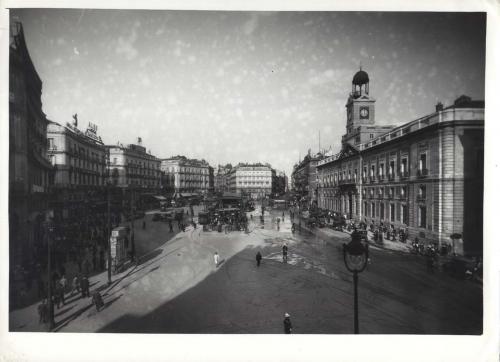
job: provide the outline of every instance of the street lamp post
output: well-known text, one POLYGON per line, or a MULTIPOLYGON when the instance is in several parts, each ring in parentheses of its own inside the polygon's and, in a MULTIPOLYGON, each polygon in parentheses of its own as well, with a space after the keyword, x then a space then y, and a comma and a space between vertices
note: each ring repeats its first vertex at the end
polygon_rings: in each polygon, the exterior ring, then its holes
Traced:
POLYGON ((131 228, 131 257, 133 263, 135 260, 135 250, 134 229, 134 223, 135 219, 134 212, 134 189, 131 185, 130 193, 131 191, 130 198, 130 208, 131 228))
POLYGON ((352 240, 347 244, 343 244, 343 255, 346 268, 353 273, 354 295, 354 333, 359 334, 358 305, 358 273, 360 273, 366 268, 368 257, 368 246, 362 244, 360 234, 355 230, 352 234, 352 240))
POLYGON ((111 183, 109 180, 106 182, 107 196, 107 233, 106 238, 107 236, 107 263, 108 267, 107 269, 108 281, 108 285, 110 285, 112 281, 111 280, 111 265, 112 263, 111 256, 111 204, 110 193, 111 183))
POLYGON ((54 309, 52 297, 52 281, 51 274, 52 276, 51 265, 51 245, 52 235, 54 228, 53 220, 49 220, 46 224, 47 236, 47 271, 48 275, 47 276, 48 286, 47 290, 48 304, 48 330, 50 331, 54 328, 55 324, 54 319, 54 309))

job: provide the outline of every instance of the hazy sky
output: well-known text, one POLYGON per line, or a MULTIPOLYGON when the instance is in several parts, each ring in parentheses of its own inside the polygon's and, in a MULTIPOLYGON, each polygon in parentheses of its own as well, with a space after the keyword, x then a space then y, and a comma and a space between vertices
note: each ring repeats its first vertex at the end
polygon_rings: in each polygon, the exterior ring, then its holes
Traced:
POLYGON ((339 150, 341 136, 345 130, 345 105, 353 76, 361 64, 370 77, 370 93, 376 100, 376 124, 401 124, 432 112, 438 100, 447 105, 463 93, 477 99, 484 99, 485 16, 479 14, 423 13, 259 12, 150 11, 124 10, 13 10, 10 15, 22 21, 30 54, 43 83, 43 109, 49 119, 64 124, 71 121, 71 115, 78 112, 81 128, 92 122, 98 125, 98 132, 107 144, 135 142, 136 137, 142 137, 144 146, 157 156, 163 158, 178 154, 205 159, 212 164, 262 161, 290 174, 293 164, 311 148, 313 152, 318 152, 318 131, 321 131, 321 147, 339 150))

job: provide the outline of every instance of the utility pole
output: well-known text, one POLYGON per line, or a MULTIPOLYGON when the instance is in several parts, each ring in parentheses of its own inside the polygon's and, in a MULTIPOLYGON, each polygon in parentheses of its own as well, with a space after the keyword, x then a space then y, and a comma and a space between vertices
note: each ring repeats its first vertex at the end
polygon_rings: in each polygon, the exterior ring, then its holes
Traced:
POLYGON ((106 234, 108 246, 107 249, 107 262, 108 266, 107 270, 108 278, 108 285, 110 285, 112 281, 111 280, 111 262, 112 264, 111 255, 111 220, 110 216, 111 212, 110 188, 110 186, 111 186, 109 181, 107 181, 107 215, 107 236, 106 234))

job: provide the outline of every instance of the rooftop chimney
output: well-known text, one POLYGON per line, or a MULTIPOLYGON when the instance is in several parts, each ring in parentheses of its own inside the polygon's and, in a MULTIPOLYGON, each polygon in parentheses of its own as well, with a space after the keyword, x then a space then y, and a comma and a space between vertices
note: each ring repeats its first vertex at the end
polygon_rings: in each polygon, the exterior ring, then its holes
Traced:
POLYGON ((442 111, 443 109, 443 104, 440 102, 438 102, 435 107, 436 108, 436 112, 442 111))

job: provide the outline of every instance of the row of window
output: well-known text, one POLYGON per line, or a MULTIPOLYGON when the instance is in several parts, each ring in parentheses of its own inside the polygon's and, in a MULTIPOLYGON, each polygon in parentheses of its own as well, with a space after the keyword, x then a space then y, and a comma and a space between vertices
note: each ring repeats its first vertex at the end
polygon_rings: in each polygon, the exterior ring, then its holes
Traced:
MULTIPOLYGON (((99 171, 104 172, 105 168, 105 164, 101 164, 94 162, 83 160, 81 158, 77 158, 69 156, 70 164, 70 165, 74 167, 85 168, 89 170, 98 172, 99 171)), ((49 155, 52 156, 54 155, 49 155)))
MULTIPOLYGON (((374 163, 369 166, 367 164, 363 165, 362 176, 363 180, 365 183, 369 176, 371 180, 375 180, 375 178, 384 179, 386 174, 390 180, 396 176, 396 159, 392 159, 387 165, 383 162, 378 162, 378 170, 375 163, 374 163)), ((335 174, 324 175, 319 178, 320 186, 327 186, 336 185, 345 181, 357 182, 357 169, 353 170, 349 169, 333 173, 335 174)), ((418 172, 419 176, 423 176, 427 175, 428 171, 427 152, 422 152, 419 156, 418 172)), ((408 156, 402 156, 399 164, 400 176, 405 177, 409 176, 408 156)))
POLYGON ((208 175, 208 168, 187 167, 165 167, 165 172, 172 173, 186 173, 202 175, 208 175))
POLYGON ((268 181, 248 181, 242 182, 244 181, 240 181, 239 180, 238 185, 268 185, 271 183, 268 181))
POLYGON ((69 183, 72 185, 80 185, 99 186, 104 185, 104 175, 87 174, 79 172, 70 172, 69 175, 69 183))
MULTIPOLYGON (((409 224, 408 219, 409 219, 408 212, 408 204, 400 204, 399 209, 396 216, 396 204, 390 203, 388 208, 386 212, 386 204, 380 203, 378 206, 378 218, 382 221, 388 221, 393 222, 398 221, 407 225, 409 224)), ((424 205, 419 205, 417 209, 417 226, 421 228, 427 228, 427 207, 424 205)), ((376 218, 376 204, 373 202, 364 202, 364 216, 367 217, 376 218)))
MULTIPOLYGON (((160 163, 158 162, 151 162, 141 161, 133 159, 126 159, 126 163, 127 167, 134 168, 144 169, 149 170, 160 170, 160 163)), ((113 166, 118 164, 118 159, 117 157, 113 157, 112 162, 113 166)))

